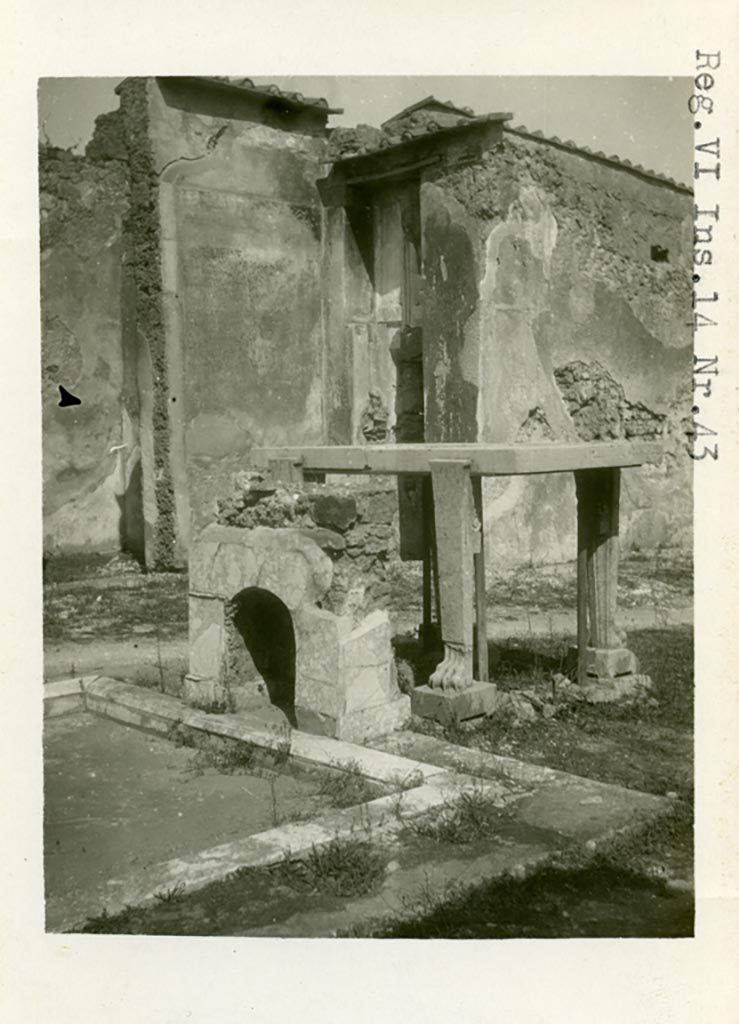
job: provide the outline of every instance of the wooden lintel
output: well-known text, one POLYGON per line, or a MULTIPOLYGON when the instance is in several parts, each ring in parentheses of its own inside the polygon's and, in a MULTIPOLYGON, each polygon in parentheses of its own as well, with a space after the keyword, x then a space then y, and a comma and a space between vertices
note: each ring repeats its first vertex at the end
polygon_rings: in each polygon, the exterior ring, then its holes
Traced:
POLYGON ((399 179, 411 173, 436 163, 440 161, 440 155, 436 155, 416 161, 412 163, 386 169, 381 171, 346 178, 346 184, 352 186, 383 181, 388 181, 392 179, 399 179))

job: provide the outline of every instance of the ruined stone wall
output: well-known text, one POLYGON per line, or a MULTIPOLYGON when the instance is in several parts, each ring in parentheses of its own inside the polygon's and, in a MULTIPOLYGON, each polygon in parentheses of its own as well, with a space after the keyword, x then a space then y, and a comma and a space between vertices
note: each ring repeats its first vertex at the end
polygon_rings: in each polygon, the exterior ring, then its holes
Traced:
MULTIPOLYGON (((427 170, 421 188, 426 286, 430 293, 424 315, 424 343, 426 347, 426 435, 429 440, 509 441, 664 437, 668 452, 660 466, 624 472, 622 523, 624 547, 651 551, 658 547, 691 548, 691 467, 682 435, 689 412, 692 347, 690 327, 692 196, 688 191, 527 136, 508 131, 480 160, 427 170)), ((573 481, 564 476, 486 482, 486 525, 491 535, 490 558, 496 565, 564 560, 575 556, 573 481)))
POLYGON ((142 548, 137 388, 127 355, 132 345, 131 289, 123 266, 124 225, 129 205, 128 177, 120 133, 108 119, 107 138, 97 138, 85 157, 46 145, 39 151, 44 517, 44 549, 50 553, 63 549, 118 550, 122 544, 137 553, 142 548), (81 399, 81 405, 60 408, 59 384, 81 399))
POLYGON ((322 376, 321 265, 322 209, 316 185, 325 144, 318 133, 282 130, 258 121, 258 114, 232 99, 163 80, 148 80, 149 130, 158 189, 163 308, 167 361, 167 389, 172 499, 176 507, 179 547, 185 551, 191 533, 213 517, 215 495, 225 491, 230 474, 245 465, 251 446, 322 441, 322 376))
POLYGON ((301 529, 327 553, 334 563, 333 581, 324 601, 324 608, 338 615, 350 615, 357 623, 372 609, 394 610, 403 574, 398 551, 398 505, 395 481, 372 477, 369 481, 330 482, 326 484, 306 483, 302 485, 274 483, 264 480, 259 473, 244 472, 236 475, 230 495, 217 501, 217 522, 222 525, 252 529, 260 527, 301 529))

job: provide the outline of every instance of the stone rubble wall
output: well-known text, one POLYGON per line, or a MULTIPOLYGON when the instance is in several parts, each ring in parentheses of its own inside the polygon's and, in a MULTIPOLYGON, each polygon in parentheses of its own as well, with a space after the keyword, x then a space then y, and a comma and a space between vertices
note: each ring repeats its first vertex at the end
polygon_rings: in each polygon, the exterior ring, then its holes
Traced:
POLYGON ((257 473, 236 474, 232 494, 217 502, 217 523, 250 529, 262 526, 277 528, 299 528, 328 554, 334 565, 333 580, 322 607, 339 615, 350 615, 356 623, 373 608, 389 609, 394 605, 398 578, 405 572, 399 559, 398 538, 398 503, 395 482, 373 477, 368 483, 284 484, 267 482, 257 473))

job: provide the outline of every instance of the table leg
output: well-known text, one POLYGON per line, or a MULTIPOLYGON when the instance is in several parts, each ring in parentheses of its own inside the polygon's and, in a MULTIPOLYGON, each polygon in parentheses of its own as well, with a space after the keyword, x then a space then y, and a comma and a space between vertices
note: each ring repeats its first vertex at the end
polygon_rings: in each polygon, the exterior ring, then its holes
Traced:
POLYGON ((616 624, 618 582, 620 471, 617 467, 576 471, 576 486, 578 510, 578 677, 582 682, 587 677, 609 679, 638 672, 636 657, 624 647, 625 637, 616 624))
POLYGON ((479 531, 474 530, 474 504, 469 465, 463 462, 439 461, 431 464, 441 599, 442 638, 444 646, 444 658, 430 678, 429 686, 445 690, 463 690, 473 684, 473 556, 476 552, 479 531))
POLYGON ((472 480, 472 488, 476 520, 479 525, 479 550, 473 555, 475 586, 475 609, 477 649, 477 680, 487 682, 489 679, 489 671, 485 566, 484 533, 482 478, 476 475, 472 480))

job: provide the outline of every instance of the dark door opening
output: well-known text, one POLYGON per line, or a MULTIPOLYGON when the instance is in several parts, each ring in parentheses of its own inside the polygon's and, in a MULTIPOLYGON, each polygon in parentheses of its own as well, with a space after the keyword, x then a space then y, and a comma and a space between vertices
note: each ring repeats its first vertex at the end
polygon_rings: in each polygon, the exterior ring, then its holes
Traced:
POLYGON ((246 588, 232 600, 230 609, 233 625, 243 641, 244 647, 236 665, 234 675, 246 682, 264 682, 270 703, 283 711, 292 725, 296 725, 294 709, 295 697, 295 672, 296 652, 295 637, 291 614, 285 604, 275 594, 260 588, 246 588))

